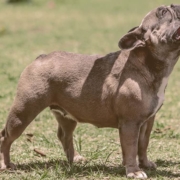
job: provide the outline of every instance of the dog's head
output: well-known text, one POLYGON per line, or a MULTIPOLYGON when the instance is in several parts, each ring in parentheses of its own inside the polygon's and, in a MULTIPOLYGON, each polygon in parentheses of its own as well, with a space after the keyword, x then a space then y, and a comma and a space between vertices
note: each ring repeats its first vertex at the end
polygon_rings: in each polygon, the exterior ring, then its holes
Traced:
POLYGON ((139 47, 145 47, 149 49, 150 51, 156 58, 161 59, 166 55, 166 52, 170 52, 175 53, 178 57, 180 53, 180 5, 172 5, 170 6, 161 6, 155 9, 148 13, 142 21, 142 22, 139 27, 134 28, 128 32, 125 36, 122 37, 119 42, 119 47, 122 49, 128 50, 132 50, 139 47))

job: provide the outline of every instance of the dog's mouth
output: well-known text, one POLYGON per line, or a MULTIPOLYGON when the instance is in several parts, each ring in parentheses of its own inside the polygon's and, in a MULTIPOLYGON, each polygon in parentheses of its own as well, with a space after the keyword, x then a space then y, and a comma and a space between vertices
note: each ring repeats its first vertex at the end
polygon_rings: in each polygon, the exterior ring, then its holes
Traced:
POLYGON ((176 31, 173 36, 173 40, 174 39, 178 41, 180 41, 180 26, 176 31))

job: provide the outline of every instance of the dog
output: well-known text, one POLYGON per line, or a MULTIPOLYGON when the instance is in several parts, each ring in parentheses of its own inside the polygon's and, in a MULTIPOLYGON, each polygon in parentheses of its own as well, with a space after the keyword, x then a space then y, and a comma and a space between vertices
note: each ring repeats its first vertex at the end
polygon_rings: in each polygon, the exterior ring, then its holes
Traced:
POLYGON ((59 51, 48 54, 41 55, 27 67, 22 73, 19 80, 15 99, 9 113, 5 127, 1 132, 0 137, 1 146, 0 151, 1 170, 14 167, 10 160, 10 149, 11 145, 22 133, 25 129, 40 112, 49 106, 58 121, 58 129, 57 134, 69 162, 80 161, 85 159, 75 151, 73 145, 73 132, 78 122, 81 123, 90 123, 98 127, 108 127, 117 128, 119 131, 121 147, 122 147, 123 164, 126 170, 126 176, 129 178, 137 178, 144 179, 148 177, 142 168, 156 168, 156 164, 148 160, 147 155, 147 149, 152 128, 155 116, 163 103, 165 90, 170 75, 180 55, 180 5, 172 5, 170 6, 161 6, 153 10, 147 14, 138 27, 132 29, 120 39, 119 43, 120 51, 111 53, 104 56, 96 55, 84 55, 59 51), (138 157, 138 162, 135 158, 138 157))

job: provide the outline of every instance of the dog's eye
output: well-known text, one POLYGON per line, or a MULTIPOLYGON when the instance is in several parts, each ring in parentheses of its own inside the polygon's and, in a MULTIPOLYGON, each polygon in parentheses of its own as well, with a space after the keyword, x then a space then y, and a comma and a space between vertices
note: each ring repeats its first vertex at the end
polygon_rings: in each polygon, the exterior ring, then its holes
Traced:
POLYGON ((157 16, 160 18, 165 17, 163 16, 167 13, 167 9, 163 7, 161 7, 158 9, 157 16))
POLYGON ((167 9, 164 9, 164 8, 160 10, 161 19, 167 12, 167 9))
POLYGON ((164 9, 163 11, 162 9, 162 16, 164 16, 166 14, 167 10, 168 9, 164 9))

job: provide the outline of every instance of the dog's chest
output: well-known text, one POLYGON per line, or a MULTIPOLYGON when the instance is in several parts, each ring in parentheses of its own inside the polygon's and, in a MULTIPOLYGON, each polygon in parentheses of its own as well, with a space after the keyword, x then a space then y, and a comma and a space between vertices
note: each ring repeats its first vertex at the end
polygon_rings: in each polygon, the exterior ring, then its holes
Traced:
POLYGON ((165 89, 167 85, 168 81, 168 78, 166 77, 164 78, 163 79, 158 90, 157 95, 157 101, 156 105, 154 109, 154 111, 152 115, 152 116, 156 114, 159 109, 162 105, 164 101, 165 97, 164 99, 165 95, 165 89))

